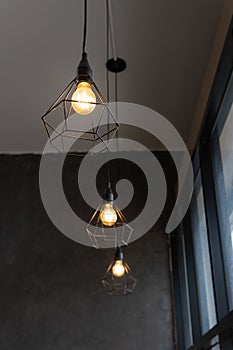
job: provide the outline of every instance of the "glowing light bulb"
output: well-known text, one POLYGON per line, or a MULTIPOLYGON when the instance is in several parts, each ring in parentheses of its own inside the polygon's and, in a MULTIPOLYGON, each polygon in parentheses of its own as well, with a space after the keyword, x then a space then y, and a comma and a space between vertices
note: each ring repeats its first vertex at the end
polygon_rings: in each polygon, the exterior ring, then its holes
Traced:
POLYGON ((116 223, 117 219, 117 215, 116 212, 113 207, 112 204, 108 203, 106 203, 101 210, 100 215, 100 219, 105 226, 112 226, 116 223))
POLYGON ((91 113, 95 108, 95 104, 92 103, 96 103, 96 97, 94 93, 91 88, 90 84, 87 82, 80 82, 77 86, 77 90, 73 93, 72 98, 72 106, 75 112, 82 115, 86 115, 91 113))
POLYGON ((113 267, 112 268, 112 272, 115 277, 122 277, 125 273, 125 268, 121 260, 116 260, 114 263, 113 267))

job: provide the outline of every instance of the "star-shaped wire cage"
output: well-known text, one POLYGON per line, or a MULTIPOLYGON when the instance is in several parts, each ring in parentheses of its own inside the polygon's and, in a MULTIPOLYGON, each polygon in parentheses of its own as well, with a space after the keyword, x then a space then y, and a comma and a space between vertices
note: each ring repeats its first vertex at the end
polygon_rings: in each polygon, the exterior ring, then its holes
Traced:
POLYGON ((119 277, 114 276, 112 270, 113 267, 115 263, 115 261, 113 261, 109 266, 102 280, 102 283, 105 289, 109 295, 118 296, 124 296, 133 293, 137 283, 137 279, 132 276, 130 268, 126 262, 122 263, 124 267, 125 271, 123 276, 119 277))
POLYGON ((110 226, 105 225, 101 219, 101 215, 107 202, 100 204, 92 216, 88 224, 87 225, 86 230, 88 234, 93 247, 100 249, 105 248, 109 248, 128 245, 131 238, 133 232, 133 228, 128 224, 122 212, 114 201, 112 206, 116 214, 116 221, 110 226))
POLYGON ((74 100, 73 95, 77 87, 77 78, 74 78, 57 98, 42 117, 42 120, 49 138, 50 143, 56 151, 76 155, 80 153, 85 153, 101 142, 103 147, 99 147, 99 151, 103 151, 107 149, 109 144, 114 137, 119 127, 119 123, 118 122, 93 80, 89 81, 90 86, 96 98, 96 102, 87 102, 74 100), (94 110, 89 115, 82 115, 75 112, 72 106, 72 103, 91 104, 95 106, 94 110))

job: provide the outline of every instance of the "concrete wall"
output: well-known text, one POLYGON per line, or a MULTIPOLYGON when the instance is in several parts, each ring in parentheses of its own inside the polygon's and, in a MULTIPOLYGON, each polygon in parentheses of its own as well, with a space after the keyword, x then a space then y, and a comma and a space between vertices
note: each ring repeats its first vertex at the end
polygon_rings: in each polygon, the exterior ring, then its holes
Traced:
POLYGON ((99 251, 73 242, 60 233, 49 220, 41 202, 38 184, 38 171, 40 156, 0 156, 1 211, 0 232, 0 350, 119 350, 173 350, 173 333, 170 282, 168 263, 168 249, 165 235, 159 225, 142 238, 129 246, 126 251, 126 258, 139 282, 134 294, 124 297, 113 297, 106 295, 100 280, 113 256, 113 250, 99 251))

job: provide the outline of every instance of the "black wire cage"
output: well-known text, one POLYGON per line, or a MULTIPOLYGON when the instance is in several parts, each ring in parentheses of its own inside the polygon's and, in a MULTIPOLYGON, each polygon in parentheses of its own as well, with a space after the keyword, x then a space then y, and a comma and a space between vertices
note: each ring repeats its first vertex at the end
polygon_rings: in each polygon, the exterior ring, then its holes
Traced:
POLYGON ((109 295, 116 296, 123 296, 131 294, 134 292, 137 282, 136 277, 135 279, 131 273, 131 270, 129 266, 123 259, 123 253, 121 247, 117 247, 114 260, 108 267, 102 280, 102 284, 109 295))
POLYGON ((74 78, 50 107, 46 113, 42 116, 42 120, 48 135, 50 143, 57 151, 62 153, 77 152, 81 150, 87 151, 101 142, 103 146, 100 150, 107 150, 109 144, 114 137, 119 127, 119 123, 113 114, 93 81, 88 82, 88 83, 96 98, 96 102, 88 102, 80 100, 75 100, 73 96, 77 87, 77 78, 74 78), (86 115, 79 114, 73 109, 75 103, 85 107, 85 105, 91 105, 92 112, 86 115), (89 143, 84 144, 83 141, 88 141, 89 143))
POLYGON ((100 204, 95 211, 86 227, 86 230, 88 234, 93 247, 98 249, 105 248, 109 248, 123 246, 128 245, 131 238, 133 232, 133 228, 128 224, 122 212, 114 199, 114 194, 112 190, 110 181, 109 181, 103 195, 103 203, 100 204))
POLYGON ((51 145, 59 152, 66 153, 75 152, 74 144, 80 146, 75 148, 79 152, 83 150, 87 152, 97 144, 102 143, 103 147, 98 150, 106 150, 110 142, 115 135, 119 127, 119 123, 109 108, 109 107, 92 78, 92 71, 88 61, 86 52, 83 52, 81 60, 77 68, 77 72, 76 76, 67 86, 57 98, 42 117, 42 120, 48 135, 51 145), (82 141, 89 141, 89 144, 83 144, 82 141))
POLYGON ((133 232, 133 228, 127 223, 125 218, 122 212, 116 204, 113 205, 112 208, 109 208, 108 205, 112 205, 107 202, 102 203, 104 204, 100 204, 94 213, 86 227, 86 230, 88 234, 93 247, 97 249, 115 247, 115 248, 120 245, 128 245, 133 232), (113 209, 116 217, 116 221, 110 226, 102 220, 103 213, 106 209, 109 211, 113 209))

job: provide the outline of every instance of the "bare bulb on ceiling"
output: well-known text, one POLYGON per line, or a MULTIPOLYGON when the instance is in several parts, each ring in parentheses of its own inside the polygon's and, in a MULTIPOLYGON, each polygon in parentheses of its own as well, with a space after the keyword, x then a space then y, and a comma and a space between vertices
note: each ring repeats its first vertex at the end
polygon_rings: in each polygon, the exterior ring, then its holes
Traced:
POLYGON ((125 268, 123 262, 120 260, 116 260, 114 263, 113 267, 112 268, 112 274, 116 277, 120 278, 121 277, 125 274, 125 268))
POLYGON ((114 206, 110 203, 106 203, 102 208, 100 214, 100 219, 105 226, 112 226, 116 223, 117 219, 117 214, 113 207, 114 206))
POLYGON ((91 88, 91 85, 87 82, 80 82, 77 86, 77 88, 73 94, 72 97, 72 106, 75 112, 82 115, 87 115, 91 113, 95 109, 96 97, 94 93, 91 88))

